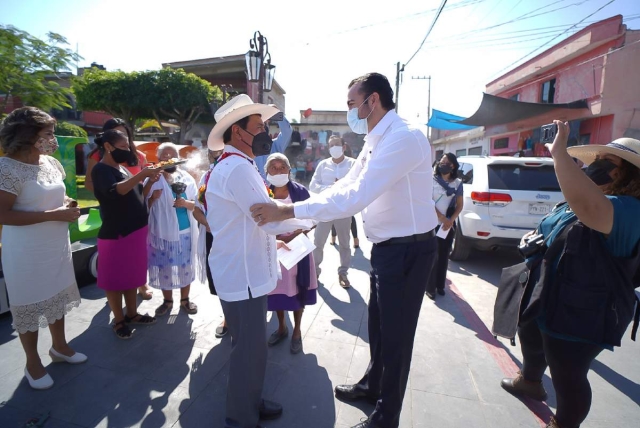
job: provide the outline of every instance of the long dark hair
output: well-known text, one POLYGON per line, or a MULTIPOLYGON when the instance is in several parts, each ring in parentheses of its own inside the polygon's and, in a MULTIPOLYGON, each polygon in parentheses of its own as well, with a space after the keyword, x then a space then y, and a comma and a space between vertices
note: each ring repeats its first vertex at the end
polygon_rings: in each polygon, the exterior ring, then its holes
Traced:
POLYGON ((104 143, 110 143, 113 147, 119 141, 129 138, 126 134, 118 130, 112 129, 102 133, 98 134, 94 140, 97 146, 104 152, 104 143))
POLYGON ((621 167, 618 167, 619 173, 618 177, 608 186, 604 193, 610 195, 614 195, 621 196, 619 195, 631 196, 640 199, 640 169, 626 160, 622 159, 621 167))
MULTIPOLYGON (((139 161, 136 148, 133 139, 133 134, 130 128, 124 120, 120 118, 111 118, 104 123, 102 129, 103 133, 114 129, 121 126, 125 128, 126 132, 126 136, 129 142, 129 147, 131 154, 130 158, 127 162, 127 166, 135 166, 139 164, 139 161)), ((89 153, 87 157, 91 157, 95 152, 99 152, 101 159, 104 154, 103 148, 99 145, 89 153)), ((93 141, 97 143, 97 141, 93 141)))
MULTIPOLYGON (((450 172, 450 177, 454 179, 458 178, 459 164, 459 163, 455 154, 451 153, 447 153, 443 155, 446 156, 449 161, 453 166, 453 169, 451 173, 450 172)), ((440 176, 441 176, 441 174, 439 170, 439 163, 441 158, 435 161, 435 173, 440 176)))

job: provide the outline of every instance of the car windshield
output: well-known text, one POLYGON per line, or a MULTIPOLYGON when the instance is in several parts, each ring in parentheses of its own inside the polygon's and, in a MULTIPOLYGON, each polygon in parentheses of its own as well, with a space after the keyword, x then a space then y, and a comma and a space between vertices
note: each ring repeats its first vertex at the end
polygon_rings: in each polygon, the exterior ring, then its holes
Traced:
POLYGON ((540 166, 527 166, 515 164, 494 164, 488 166, 489 189, 526 191, 561 191, 555 174, 554 167, 550 165, 540 166))

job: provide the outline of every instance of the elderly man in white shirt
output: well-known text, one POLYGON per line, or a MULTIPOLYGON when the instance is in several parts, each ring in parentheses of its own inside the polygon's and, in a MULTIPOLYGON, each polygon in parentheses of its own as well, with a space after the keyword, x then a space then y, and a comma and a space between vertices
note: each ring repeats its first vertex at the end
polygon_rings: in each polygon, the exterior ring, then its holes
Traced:
POLYGON ((374 245, 371 254, 370 296, 368 324, 371 360, 363 378, 355 385, 338 385, 335 389, 336 397, 348 401, 362 399, 377 403, 370 417, 351 428, 397 428, 410 367, 415 332, 421 305, 432 270, 437 248, 434 230, 438 223, 432 197, 431 149, 424 130, 410 126, 395 113, 392 89, 386 77, 377 73, 369 73, 350 82, 347 103, 350 110, 346 119, 355 133, 366 134, 364 147, 351 171, 332 188, 301 202, 278 206, 272 203, 262 203, 251 208, 254 219, 259 225, 291 218, 312 218, 322 221, 345 218, 362 211, 365 234, 374 245))
POLYGON ((250 208, 253 204, 271 201, 268 189, 254 163, 254 157, 270 153, 272 140, 264 130, 264 122, 279 111, 275 107, 253 103, 249 97, 243 94, 232 99, 215 113, 216 124, 209 136, 208 148, 213 151, 225 149, 209 176, 205 189, 206 217, 213 239, 208 261, 232 340, 227 394, 225 428, 257 428, 259 419, 272 419, 280 416, 283 408, 278 404, 262 399, 262 394, 267 358, 266 328, 267 294, 276 287, 280 270, 276 255, 281 242, 276 243, 275 235, 313 227, 313 221, 291 220, 258 227, 251 217, 250 208))
MULTIPOLYGON (((323 250, 332 227, 335 227, 338 239, 340 258, 340 265, 338 269, 338 277, 340 285, 344 288, 349 288, 350 284, 347 275, 351 259, 350 239, 351 217, 319 223, 315 230, 315 243, 314 258, 318 277, 320 273, 320 265, 323 259, 323 250)), ((319 193, 334 186, 339 180, 346 176, 355 163, 355 159, 345 156, 342 139, 338 136, 331 136, 329 140, 329 150, 331 157, 320 162, 316 169, 309 186, 310 192, 319 193)))

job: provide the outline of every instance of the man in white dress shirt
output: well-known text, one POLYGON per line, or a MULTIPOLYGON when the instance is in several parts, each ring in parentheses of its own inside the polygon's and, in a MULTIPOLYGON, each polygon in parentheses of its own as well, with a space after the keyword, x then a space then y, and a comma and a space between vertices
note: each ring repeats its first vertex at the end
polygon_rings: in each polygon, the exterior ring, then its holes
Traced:
POLYGON ((280 416, 283 408, 278 404, 262 399, 262 394, 267 358, 266 326, 267 294, 276 287, 280 270, 277 259, 277 249, 282 243, 276 243, 275 235, 301 229, 311 229, 312 221, 290 220, 258 227, 251 217, 250 208, 255 203, 271 201, 267 188, 254 163, 254 157, 270 153, 272 140, 264 130, 264 121, 279 111, 275 107, 254 103, 244 94, 231 99, 215 113, 216 124, 208 137, 208 149, 214 151, 225 149, 207 180, 205 195, 207 222, 214 237, 208 261, 232 340, 227 394, 225 428, 257 428, 259 419, 272 419, 280 416))
MULTIPOLYGON (((319 223, 315 230, 315 243, 314 258, 317 274, 320 275, 320 265, 323 259, 323 250, 332 227, 335 227, 338 239, 340 258, 340 265, 338 269, 338 277, 340 285, 344 288, 349 288, 350 284, 347 275, 351 259, 350 239, 351 217, 319 223)), ((342 139, 338 136, 331 136, 329 140, 329 150, 331 157, 320 162, 316 169, 309 186, 310 192, 319 193, 330 188, 346 175, 355 163, 355 159, 345 156, 342 139)))
POLYGON ((335 388, 336 396, 343 400, 365 399, 376 403, 376 408, 366 421, 357 424, 352 428, 397 428, 410 367, 414 337, 421 305, 436 255, 436 239, 434 229, 438 223, 432 198, 431 150, 425 132, 409 125, 395 113, 392 89, 386 77, 377 73, 369 73, 350 82, 347 103, 350 110, 347 119, 352 130, 359 134, 366 134, 364 147, 350 172, 332 188, 301 202, 279 206, 272 203, 262 203, 251 208, 254 219, 259 224, 291 218, 312 218, 323 221, 349 217, 362 210, 364 230, 367 238, 374 243, 371 255, 369 317, 370 363, 362 379, 355 385, 340 385, 335 388))

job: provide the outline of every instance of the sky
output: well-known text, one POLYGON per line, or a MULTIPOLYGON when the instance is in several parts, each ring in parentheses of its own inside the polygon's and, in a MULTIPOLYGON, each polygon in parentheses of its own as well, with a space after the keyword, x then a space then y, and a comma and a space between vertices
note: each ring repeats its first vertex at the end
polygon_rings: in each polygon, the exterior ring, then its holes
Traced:
POLYGON ((426 123, 430 81, 418 77, 431 76, 430 108, 468 117, 479 107, 485 85, 514 67, 559 42, 590 23, 622 14, 629 29, 640 29, 640 0, 449 0, 425 40, 442 0, 402 0, 371 2, 337 0, 291 1, 131 0, 0 0, 0 24, 11 25, 43 39, 50 30, 63 35, 83 58, 78 64, 81 68, 96 62, 111 70, 119 69, 126 71, 159 69, 162 63, 241 54, 249 50, 249 40, 257 30, 267 37, 276 79, 286 91, 286 116, 300 121, 300 110, 346 110, 347 87, 350 80, 373 70, 386 75, 395 89, 396 63, 406 64, 399 92, 398 113, 408 119, 426 123))

